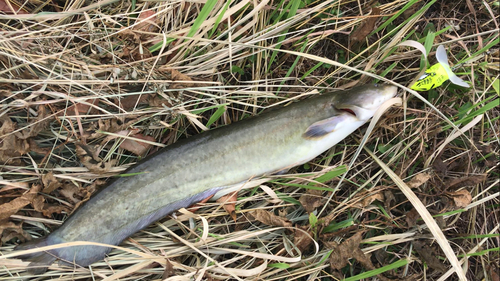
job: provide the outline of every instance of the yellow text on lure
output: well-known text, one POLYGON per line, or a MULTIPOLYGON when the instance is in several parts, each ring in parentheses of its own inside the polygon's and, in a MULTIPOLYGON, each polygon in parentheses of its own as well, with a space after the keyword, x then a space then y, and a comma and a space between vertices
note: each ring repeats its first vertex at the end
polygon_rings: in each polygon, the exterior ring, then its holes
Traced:
POLYGON ((467 83, 453 73, 449 64, 446 52, 444 47, 441 44, 437 49, 436 54, 436 58, 438 62, 425 71, 425 74, 420 77, 410 88, 417 91, 427 91, 436 88, 440 86, 449 79, 453 84, 464 87, 470 87, 467 83))

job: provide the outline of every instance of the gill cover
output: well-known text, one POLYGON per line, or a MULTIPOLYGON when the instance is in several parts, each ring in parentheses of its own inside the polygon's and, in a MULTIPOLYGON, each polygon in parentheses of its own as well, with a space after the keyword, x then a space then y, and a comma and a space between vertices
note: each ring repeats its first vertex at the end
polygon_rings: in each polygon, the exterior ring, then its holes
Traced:
POLYGON ((371 84, 355 88, 349 91, 341 91, 334 94, 331 100, 331 105, 335 110, 336 114, 331 117, 314 123, 307 128, 303 135, 304 138, 311 139, 315 139, 320 138, 345 126, 354 126, 358 127, 371 118, 384 102, 395 96, 398 87, 387 85, 371 84))

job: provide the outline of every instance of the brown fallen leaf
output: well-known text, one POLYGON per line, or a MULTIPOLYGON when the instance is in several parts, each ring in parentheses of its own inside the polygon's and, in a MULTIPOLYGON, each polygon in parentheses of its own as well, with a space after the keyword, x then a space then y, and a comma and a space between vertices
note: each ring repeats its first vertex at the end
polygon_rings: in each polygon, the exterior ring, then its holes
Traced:
POLYGON ((0 246, 4 243, 13 239, 14 238, 16 238, 23 242, 31 240, 31 235, 24 231, 22 227, 22 223, 18 224, 15 224, 15 223, 8 220, 1 220, 0 223, 0 246))
POLYGON ((98 113, 98 110, 94 107, 90 105, 97 105, 99 101, 99 99, 87 99, 80 102, 77 102, 68 107, 61 111, 57 112, 56 116, 73 116, 77 114, 79 115, 94 114, 98 113))
POLYGON ((384 193, 385 200, 384 203, 385 208, 389 209, 388 210, 392 208, 393 204, 393 202, 396 202, 396 199, 392 191, 388 190, 385 190, 384 193))
POLYGON ((17 128, 17 124, 13 122, 7 115, 0 116, 0 164, 5 164, 9 163, 19 165, 22 163, 20 159, 17 159, 22 155, 27 154, 30 150, 28 141, 24 139, 20 139, 13 133, 17 128))
POLYGON ((447 189, 451 189, 456 190, 463 187, 470 186, 474 186, 486 180, 487 176, 485 175, 475 175, 473 176, 465 177, 453 179, 447 182, 446 183, 445 185, 447 189))
POLYGON ((135 109, 135 107, 141 104, 147 103, 149 98, 150 98, 151 94, 139 94, 135 95, 129 95, 124 98, 115 101, 115 103, 123 109, 127 111, 135 109))
POLYGON ((453 200, 457 208, 464 208, 468 206, 471 202, 472 201, 472 197, 469 191, 464 189, 454 192, 448 192, 447 195, 451 197, 453 200))
POLYGON ((413 4, 413 5, 403 12, 403 17, 405 20, 409 18, 415 14, 420 8, 421 8, 422 4, 419 0, 419 2, 413 4))
MULTIPOLYGON (((384 196, 382 192, 378 192, 374 194, 372 194, 364 198, 359 202, 354 203, 353 206, 354 207, 360 209, 365 208, 376 200, 381 201, 379 202, 384 202, 384 196)), ((364 194, 360 195, 363 196, 363 195, 364 194)))
POLYGON ((498 264, 496 265, 488 265, 487 268, 488 273, 490 277, 490 280, 495 281, 500 281, 500 272, 498 264))
POLYGON ((101 180, 95 180, 92 184, 87 186, 83 188, 78 188, 78 192, 72 194, 71 196, 74 197, 74 195, 73 194, 76 194, 78 198, 74 198, 79 200, 75 205, 72 211, 70 212, 72 213, 76 210, 84 203, 89 200, 94 193, 95 193, 98 188, 98 186, 105 185, 107 181, 101 180))
POLYGON ((428 173, 424 172, 416 175, 408 182, 407 181, 407 185, 411 188, 417 188, 419 187, 428 181, 431 177, 432 176, 428 173))
POLYGON ((31 137, 37 136, 38 134, 48 126, 53 118, 54 117, 50 117, 50 115, 45 105, 39 105, 37 112, 37 117, 31 120, 30 124, 20 131, 15 133, 15 134, 17 138, 25 140, 31 137))
POLYGON ((20 7, 23 5, 19 5, 14 2, 16 1, 8 0, 8 4, 6 0, 0 0, 0 11, 5 13, 8 14, 18 14, 16 15, 23 14, 29 14, 29 13, 20 7))
POLYGON ((70 208, 62 205, 52 205, 48 206, 44 206, 42 213, 45 217, 53 217, 51 216, 55 213, 59 214, 63 213, 63 212, 68 214, 71 212, 70 208))
POLYGON ((37 196, 36 195, 32 201, 31 205, 33 206, 34 210, 38 212, 42 212, 43 211, 45 199, 44 196, 38 195, 37 196))
POLYGON ((217 203, 221 203, 225 211, 232 217, 236 223, 237 219, 235 208, 235 204, 237 201, 237 191, 236 191, 225 195, 216 200, 217 203))
POLYGON ((45 156, 49 154, 50 153, 52 149, 51 147, 41 148, 38 145, 36 141, 32 138, 31 138, 28 140, 30 152, 34 152, 45 156))
POLYGON ((136 21, 137 23, 136 25, 132 27, 132 30, 136 31, 155 32, 158 28, 157 23, 156 25, 157 16, 155 16, 155 12, 151 10, 144 10, 146 11, 142 11, 136 21))
POLYGON ((489 168, 496 166, 497 162, 497 157, 498 159, 499 154, 496 150, 496 149, 493 144, 484 145, 486 144, 482 145, 479 145, 478 148, 476 159, 479 158, 481 164, 482 164, 489 168))
POLYGON ((165 269, 163 273, 162 272, 162 276, 161 280, 164 280, 172 276, 174 276, 175 273, 174 266, 167 257, 166 259, 165 257, 166 262, 165 265, 165 269))
POLYGON ((293 242, 296 247, 303 253, 309 249, 312 244, 314 240, 313 239, 314 235, 309 229, 311 228, 308 226, 301 226, 297 225, 295 227, 299 229, 294 229, 294 238, 293 242))
POLYGON ((357 29, 350 35, 351 45, 352 45, 363 42, 370 33, 375 30, 375 28, 377 21, 381 18, 377 16, 380 15, 381 9, 376 7, 373 7, 371 12, 370 15, 365 18, 357 29))
POLYGON ((12 215, 18 212, 20 209, 33 202, 33 200, 41 189, 41 185, 33 184, 30 190, 26 193, 16 198, 9 202, 0 205, 0 221, 8 218, 12 215))
POLYGON ((340 244, 336 248, 335 246, 332 253, 330 256, 330 264, 333 269, 339 270, 344 267, 348 264, 349 259, 354 258, 359 262, 366 268, 370 270, 375 269, 369 258, 363 253, 359 246, 362 239, 363 232, 359 232, 354 235, 340 244))
POLYGON ((61 186, 61 184, 56 178, 53 173, 54 172, 50 172, 48 173, 43 175, 42 178, 42 182, 44 187, 42 192, 48 194, 55 190, 61 186))
POLYGON ((419 255, 422 260, 425 261, 428 266, 433 269, 442 273, 446 272, 447 271, 447 267, 436 257, 440 256, 433 250, 434 249, 425 243, 425 242, 417 240, 413 242, 414 248, 415 250, 419 255))
MULTIPOLYGON (((360 244, 362 240, 362 236, 363 232, 359 232, 354 235, 337 246, 333 245, 333 251, 330 256, 330 264, 332 268, 337 271, 336 274, 339 278, 343 279, 343 275, 339 271, 349 263, 349 259, 354 259, 359 262, 362 266, 368 270, 372 270, 376 269, 376 268, 371 261, 370 256, 365 254, 360 248, 360 244)), ((405 280, 397 277, 397 279, 388 278, 378 273, 377 277, 381 280, 385 281, 394 280, 405 280)))
MULTIPOLYGON (((139 156, 144 156, 151 146, 151 144, 134 140, 132 139, 126 139, 120 144, 120 148, 122 148, 135 154, 139 156)), ((142 134, 137 134, 133 135, 133 137, 138 139, 147 140, 145 141, 155 142, 156 140, 154 137, 150 136, 146 136, 142 134)))
POLYGON ((300 196, 299 201, 302 205, 308 214, 312 212, 317 208, 323 205, 324 203, 324 198, 321 196, 323 191, 319 190, 316 190, 308 189, 306 193, 300 196))
POLYGON ((86 167, 92 172, 100 174, 107 173, 113 167, 117 160, 114 159, 107 162, 103 162, 103 160, 98 156, 99 154, 98 146, 93 146, 80 144, 76 144, 76 151, 77 155, 84 166, 86 167))
POLYGON ((65 184, 59 191, 59 192, 64 198, 68 199, 71 203, 76 204, 80 202, 81 200, 78 198, 80 194, 79 191, 80 191, 79 187, 76 186, 72 184, 65 184))
POLYGON ((266 210, 256 209, 258 210, 253 211, 250 213, 254 218, 262 223, 263 223, 270 226, 287 227, 291 227, 292 223, 286 219, 275 215, 272 213, 266 210))
POLYGON ((406 213, 406 221, 408 225, 408 227, 412 227, 417 225, 417 221, 420 217, 419 213, 418 212, 414 207, 412 210, 406 213))
POLYGON ((434 171, 445 176, 448 171, 448 166, 442 159, 441 154, 439 154, 434 161, 433 164, 434 171))
POLYGON ((175 69, 166 66, 162 66, 158 69, 161 71, 168 72, 170 72, 172 81, 180 81, 178 82, 173 82, 170 87, 170 88, 174 89, 178 89, 188 87, 192 87, 196 84, 192 82, 192 78, 187 75, 182 73, 175 69))
MULTIPOLYGON (((103 134, 97 131, 116 133, 125 130, 132 124, 137 121, 133 120, 126 122, 122 119, 116 118, 111 119, 99 119, 97 123, 98 124, 92 123, 85 133, 89 134, 87 138, 90 139, 101 137, 103 134)), ((106 135, 107 139, 112 139, 117 137, 111 136, 107 136, 106 135)))
POLYGON ((209 201, 214 195, 212 195, 204 199, 199 202, 192 205, 187 208, 190 212, 194 213, 199 209, 202 207, 203 203, 205 203, 209 201))

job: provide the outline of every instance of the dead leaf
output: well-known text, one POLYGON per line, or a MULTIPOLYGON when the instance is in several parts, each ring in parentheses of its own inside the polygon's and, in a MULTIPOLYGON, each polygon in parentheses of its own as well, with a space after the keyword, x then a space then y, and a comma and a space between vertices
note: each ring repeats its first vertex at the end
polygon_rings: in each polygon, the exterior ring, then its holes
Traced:
POLYGON ((52 205, 50 206, 44 206, 44 210, 43 208, 42 213, 45 217, 53 217, 51 216, 55 213, 59 214, 64 212, 65 213, 69 214, 71 212, 70 208, 67 207, 62 205, 52 205))
POLYGON ((359 246, 362 239, 363 232, 359 232, 357 233, 334 248, 332 253, 330 256, 330 264, 333 269, 340 270, 348 264, 349 259, 353 258, 355 259, 368 269, 374 269, 374 267, 369 259, 365 255, 361 250, 359 246))
POLYGON ((237 219, 235 208, 235 204, 237 201, 237 191, 236 191, 225 195, 216 200, 217 203, 219 203, 223 204, 223 207, 226 212, 232 217, 236 223, 237 219))
POLYGON ((33 202, 33 200, 37 195, 41 188, 41 185, 37 185, 33 184, 30 190, 26 193, 22 195, 7 203, 1 204, 0 207, 0 221, 8 218, 12 215, 18 212, 20 209, 33 202))
POLYGON ((48 155, 51 151, 52 147, 40 148, 37 143, 34 139, 31 138, 28 140, 30 152, 34 152, 43 155, 48 155))
POLYGON ((152 107, 162 107, 164 103, 167 107, 171 107, 174 105, 169 101, 167 100, 162 98, 158 95, 154 95, 153 97, 148 99, 148 105, 152 107))
POLYGON ((4 243, 13 239, 14 238, 16 238, 23 242, 31 240, 31 235, 24 231, 22 227, 22 223, 16 225, 15 223, 7 220, 3 220, 1 221, 0 222, 0 236, 1 238, 0 243, 1 241, 0 246, 4 243))
POLYGON ((446 175, 448 168, 447 164, 442 161, 441 156, 442 155, 438 155, 434 161, 433 163, 433 167, 435 171, 441 174, 442 174, 446 175))
POLYGON ((377 21, 381 18, 377 16, 380 15, 381 9, 376 7, 373 7, 371 12, 370 15, 365 18, 357 29, 350 35, 351 45, 352 45, 363 42, 371 32, 375 30, 375 28, 377 21))
POLYGON ((392 205, 393 207, 393 202, 396 202, 396 199, 393 193, 389 190, 385 190, 384 193, 384 195, 385 199, 384 204, 387 209, 391 209, 392 205))
POLYGON ((170 67, 163 66, 159 68, 160 71, 169 72, 171 73, 171 77, 172 81, 180 81, 172 83, 170 88, 175 89, 179 89, 188 87, 192 87, 196 84, 192 82, 192 78, 187 75, 182 73, 175 69, 170 68, 170 67))
POLYGON ((415 14, 421 7, 421 2, 416 2, 418 3, 414 3, 413 5, 403 12, 403 17, 405 20, 409 18, 415 14))
POLYGON ((150 94, 138 94, 136 95, 129 95, 124 98, 117 100, 115 103, 123 109, 127 111, 135 109, 136 105, 147 103, 148 100, 150 96, 150 94))
POLYGON ((94 105, 98 104, 99 100, 100 99, 87 99, 80 102, 77 102, 63 110, 57 112, 56 116, 73 116, 77 114, 79 115, 94 114, 98 113, 98 110, 94 107, 90 105, 94 105))
POLYGON ((383 202, 384 200, 384 196, 382 192, 377 192, 377 193, 370 195, 364 198, 363 198, 361 202, 357 202, 353 204, 353 207, 361 209, 364 208, 372 203, 376 200, 383 202))
MULTIPOLYGON (((137 121, 136 120, 132 120, 125 122, 123 118, 114 118, 112 119, 99 119, 97 124, 93 123, 86 132, 89 133, 88 139, 92 139, 97 138, 102 136, 103 134, 97 131, 116 133, 122 131, 126 130, 130 125, 137 121)), ((107 139, 111 139, 116 138, 115 136, 106 136, 107 139)))
POLYGON ((251 214, 254 218, 262 223, 263 223, 270 226, 287 227, 291 227, 292 223, 286 219, 275 215, 272 213, 266 210, 265 210, 258 209, 252 212, 251 213, 251 214))
POLYGON ((42 192, 48 194, 55 190, 61 186, 61 184, 55 177, 52 171, 48 173, 43 175, 42 177, 42 181, 44 188, 42 192))
POLYGON ((44 202, 45 200, 43 196, 39 195, 33 199, 33 200, 31 204, 33 206, 34 210, 38 212, 42 212, 44 207, 44 202))
POLYGON ((474 186, 486 180, 487 176, 485 175, 475 175, 473 176, 465 177, 453 179, 447 182, 446 183, 445 185, 447 189, 451 189, 456 190, 463 187, 470 186, 474 186))
POLYGON ((209 201, 214 195, 212 195, 204 199, 197 203, 193 204, 193 205, 188 207, 187 209, 191 212, 195 213, 196 211, 202 207, 203 203, 205 203, 209 201))
MULTIPOLYGON (((330 264, 333 269, 339 271, 348 264, 350 259, 352 258, 359 262, 363 267, 369 270, 373 270, 376 268, 371 261, 370 256, 365 254, 360 247, 363 232, 359 232, 354 235, 337 246, 333 246, 333 251, 330 256, 330 264)), ((380 274, 376 275, 380 280, 387 281, 397 279, 391 279, 384 276, 380 274)), ((338 271, 336 275, 343 279, 343 277, 338 271)))
POLYGON ((417 188, 419 187, 428 181, 431 177, 432 176, 428 173, 427 173, 423 172, 425 173, 420 173, 414 176, 407 184, 410 188, 417 188))
MULTIPOLYGON (((144 156, 151 146, 151 144, 134 140, 132 139, 126 139, 120 144, 120 148, 122 148, 135 154, 139 156, 144 156)), ((142 134, 136 134, 132 136, 135 138, 153 142, 157 141, 154 137, 150 136, 146 136, 142 134)))
POLYGON ((84 166, 86 167, 92 172, 100 174, 107 173, 113 167, 116 162, 115 159, 108 161, 110 162, 105 162, 98 156, 99 154, 98 146, 93 146, 80 144, 76 144, 76 151, 77 155, 84 166))
POLYGON ((0 163, 9 163, 19 165, 22 163, 19 157, 29 152, 30 150, 30 142, 29 138, 37 135, 51 122, 45 105, 40 105, 38 108, 37 117, 31 120, 30 124, 25 126, 25 128, 16 132, 17 128, 17 124, 15 123, 6 115, 0 116, 0 136, 2 136, 0 139, 0 163))
POLYGON ((37 136, 38 134, 48 126, 51 121, 52 117, 49 117, 50 114, 49 114, 45 105, 39 105, 37 112, 37 117, 33 119, 27 127, 20 131, 15 133, 15 134, 17 138, 25 140, 31 137, 37 136))
POLYGON ((418 212, 414 207, 412 210, 406 213, 406 221, 408 225, 409 228, 417 225, 417 221, 420 217, 420 216, 418 212))
POLYGON ((75 186, 72 184, 65 184, 59 191, 60 194, 67 199, 71 201, 71 203, 78 204, 81 200, 74 196, 76 195, 80 195, 79 192, 79 187, 75 186))
POLYGON ((75 205, 71 213, 78 209, 80 206, 91 198, 92 194, 94 194, 98 188, 98 186, 105 185, 107 181, 101 180, 95 180, 92 184, 87 186, 84 188, 79 188, 78 191, 78 197, 83 199, 78 202, 75 205))
POLYGON ((308 189, 306 193, 300 196, 299 200, 302 205, 308 214, 312 212, 317 208, 323 205, 324 203, 324 199, 322 196, 322 191, 320 190, 316 190, 308 189))
POLYGON ((453 200, 457 208, 464 208, 468 206, 471 202, 472 201, 472 197, 469 191, 464 189, 454 192, 449 192, 447 193, 453 200))
POLYGON ((13 122, 7 115, 0 116, 0 136, 2 136, 0 139, 0 163, 9 163, 17 165, 21 164, 19 157, 29 152, 29 145, 27 140, 20 139, 13 133, 17 128, 17 124, 13 122))
POLYGON ((139 31, 151 32, 155 32, 158 28, 156 23, 157 17, 155 16, 155 12, 151 10, 144 10, 146 11, 142 11, 136 21, 137 23, 136 25, 132 27, 132 30, 139 31))
POLYGON ((309 229, 309 226, 302 226, 296 225, 296 228, 300 228, 295 230, 294 228, 294 240, 293 242, 296 247, 303 253, 309 249, 312 244, 314 235, 313 234, 309 229), (301 229, 303 230, 301 231, 302 230, 298 230, 301 229))
POLYGON ((499 273, 500 273, 499 269, 498 264, 496 265, 492 265, 494 266, 489 265, 487 266, 487 270, 489 274, 490 278, 490 280, 495 281, 500 281, 500 278, 499 273))
POLYGON ((447 271, 447 267, 436 257, 440 256, 433 250, 434 249, 425 243, 425 242, 416 240, 418 241, 413 241, 414 248, 415 250, 419 255, 422 260, 424 260, 429 267, 442 273, 446 272, 447 271))
POLYGON ((175 272, 174 270, 174 266, 167 257, 166 259, 165 257, 166 262, 165 265, 165 269, 162 275, 162 276, 161 280, 165 280, 170 277, 173 276, 174 276, 175 272))
POLYGON ((23 9, 21 9, 21 6, 17 4, 13 1, 12 0, 8 0, 8 2, 5 0, 0 0, 0 10, 1 12, 5 12, 7 14, 18 14, 16 15, 23 14, 29 14, 28 12, 23 9))
POLYGON ((490 168, 496 166, 497 161, 496 160, 498 156, 498 152, 495 151, 495 148, 493 148, 493 144, 488 144, 490 145, 479 145, 478 148, 477 154, 480 154, 476 157, 482 159, 480 163, 484 164, 486 167, 490 168), (484 157, 488 155, 490 155, 488 157, 484 158, 484 157))

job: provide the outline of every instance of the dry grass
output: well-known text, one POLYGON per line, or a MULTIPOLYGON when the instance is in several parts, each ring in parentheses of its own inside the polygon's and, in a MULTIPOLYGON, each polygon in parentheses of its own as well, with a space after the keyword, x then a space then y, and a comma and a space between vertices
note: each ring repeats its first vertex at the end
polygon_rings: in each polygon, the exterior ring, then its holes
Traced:
MULTIPOLYGON (((23 278, 73 280, 203 280, 224 279, 247 280, 361 280, 377 274, 379 279, 436 280, 453 279, 498 280, 499 248, 499 179, 498 165, 500 140, 498 18, 498 1, 453 1, 383 1, 377 4, 381 12, 370 14, 372 2, 354 1, 240 1, 172 2, 76 1, 10 3, 18 14, 0 14, 0 208, 0 280, 17 280, 23 278), (105 259, 87 268, 50 267, 44 275, 30 276, 13 247, 27 238, 44 236, 63 222, 71 211, 95 191, 98 181, 120 173, 143 156, 183 138, 260 113, 265 108, 333 88, 344 88, 380 80, 399 85, 404 101, 403 106, 390 109, 368 136, 363 128, 315 160, 239 192, 235 222, 219 203, 209 202, 194 213, 184 210, 173 217, 168 217, 127 239, 105 259), (420 94, 407 88, 421 73, 421 52, 396 45, 407 40, 419 40, 429 49, 443 43, 456 72, 472 86, 467 90, 445 82, 442 87, 420 94), (86 163, 77 154, 76 143, 97 145, 93 161, 103 163, 100 167, 86 163), (259 218, 257 210, 265 210, 290 224, 285 227, 259 218), (309 215, 299 201, 307 197, 322 204, 309 215), (348 40, 355 29, 364 40, 348 40), (127 143, 142 149, 131 152, 127 143), (370 25, 367 18, 380 18, 370 25)), ((0 0, 0 10, 7 10, 0 0)))

